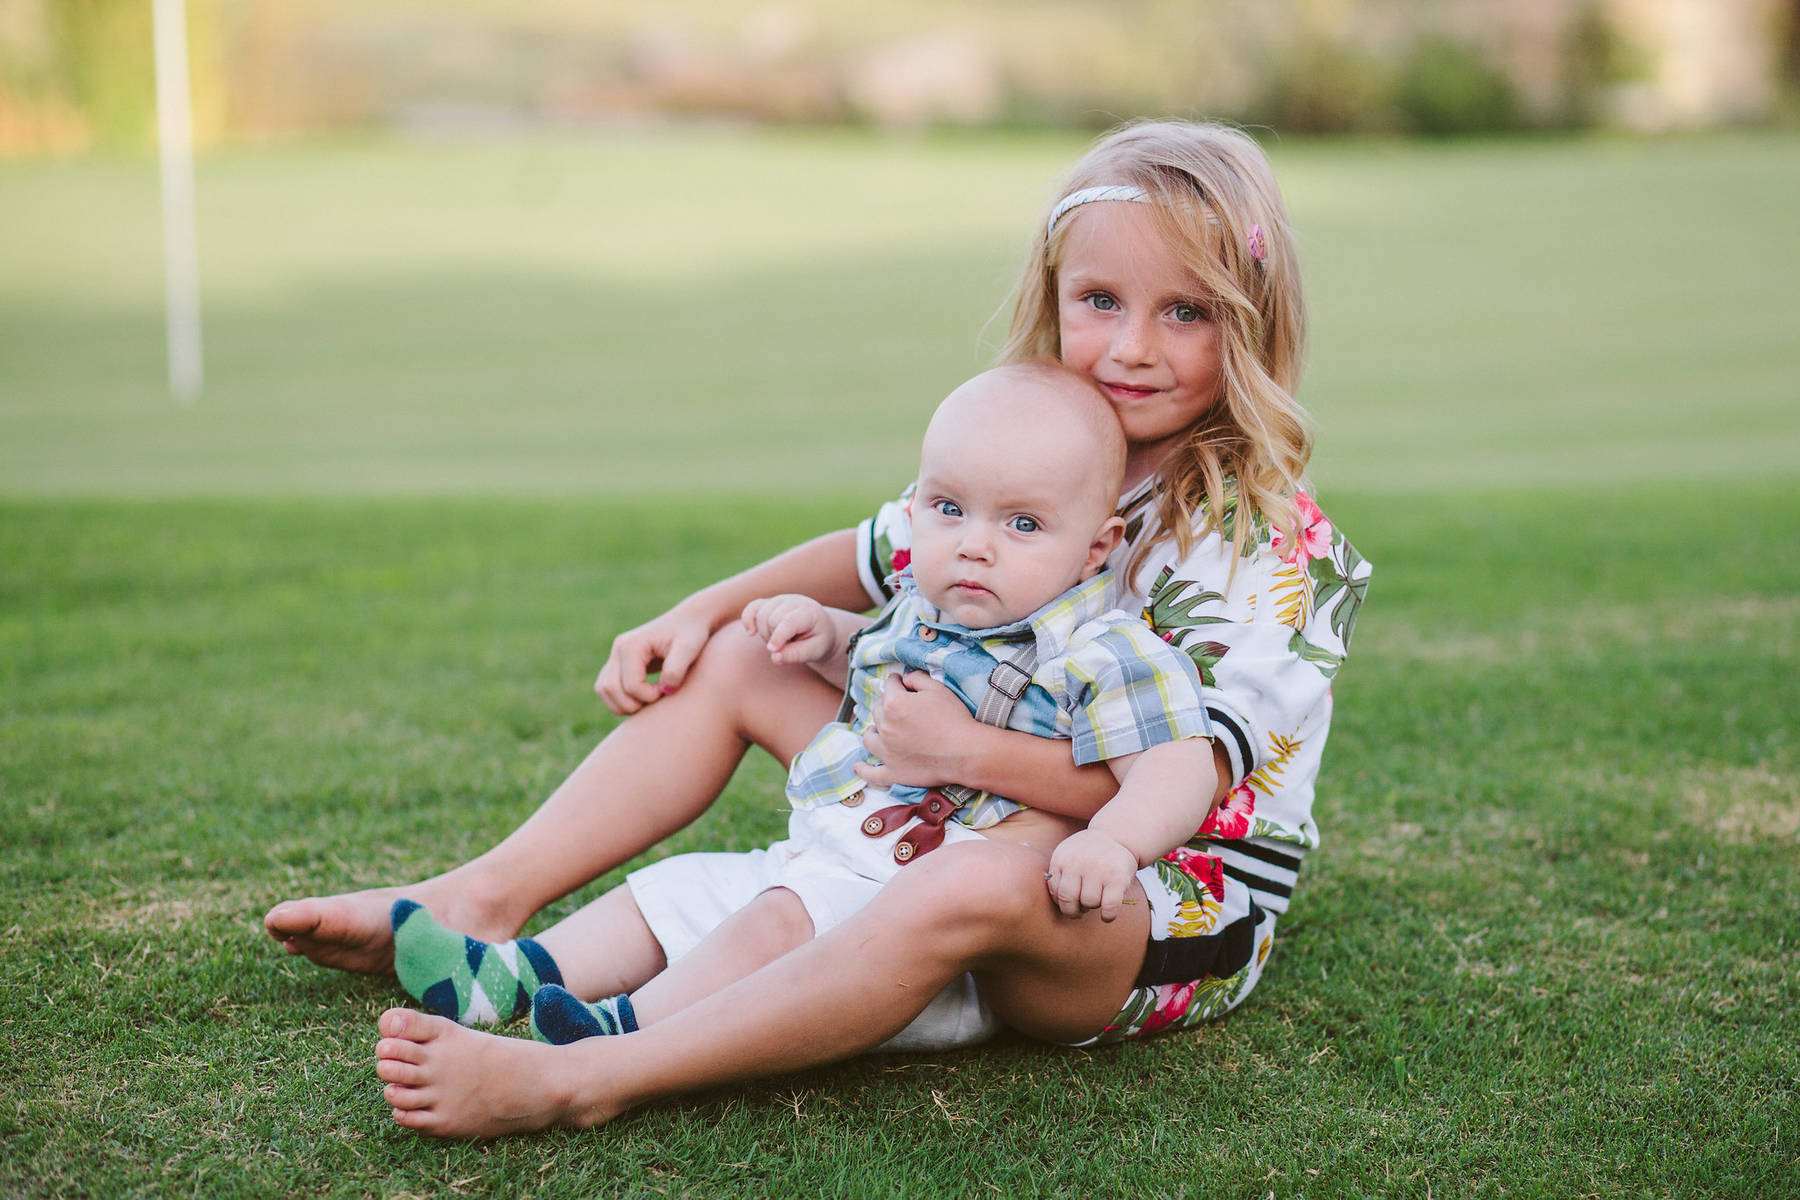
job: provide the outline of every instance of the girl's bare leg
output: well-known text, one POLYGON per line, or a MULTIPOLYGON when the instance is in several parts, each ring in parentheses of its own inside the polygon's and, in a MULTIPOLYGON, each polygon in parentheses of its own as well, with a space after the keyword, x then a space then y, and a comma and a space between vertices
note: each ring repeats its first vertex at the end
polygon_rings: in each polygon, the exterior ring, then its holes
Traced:
POLYGON ((1076 921, 1059 916, 1045 893, 1042 876, 1048 857, 1028 847, 973 841, 945 847, 909 867, 857 916, 746 978, 637 1032, 554 1048, 468 1031, 450 1021, 397 1008, 381 1017, 377 1070, 397 1123, 442 1136, 487 1136, 556 1124, 593 1126, 649 1100, 835 1061, 876 1046, 903 1028, 956 974, 973 969, 1004 1020, 1025 1032, 1053 1040, 1079 1040, 1102 1029, 1125 999, 1143 959, 1150 917, 1142 902, 1108 925, 1092 914, 1076 921))
POLYGON ((641 710, 605 738, 524 824, 497 846, 465 865, 413 884, 282 902, 265 915, 265 930, 289 951, 323 966, 378 974, 393 969, 389 907, 402 894, 423 904, 441 924, 488 941, 512 937, 541 907, 627 860, 691 822, 713 803, 750 744, 760 745, 785 764, 833 717, 838 695, 809 668, 775 666, 762 644, 732 624, 715 633, 679 690, 641 710))

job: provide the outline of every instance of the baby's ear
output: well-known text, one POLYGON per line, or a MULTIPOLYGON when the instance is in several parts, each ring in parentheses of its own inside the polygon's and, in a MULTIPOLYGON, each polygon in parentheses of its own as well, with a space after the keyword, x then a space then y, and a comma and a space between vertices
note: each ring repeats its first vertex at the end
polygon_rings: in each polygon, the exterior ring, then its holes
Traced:
POLYGON ((1097 573, 1124 538, 1125 522, 1116 516, 1109 516, 1096 533, 1083 567, 1082 578, 1086 579, 1097 573))

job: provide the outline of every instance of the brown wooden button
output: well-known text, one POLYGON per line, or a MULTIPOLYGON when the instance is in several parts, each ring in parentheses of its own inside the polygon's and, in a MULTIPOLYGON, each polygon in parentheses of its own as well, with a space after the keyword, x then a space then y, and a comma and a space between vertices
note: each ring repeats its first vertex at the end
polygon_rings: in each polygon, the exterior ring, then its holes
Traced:
POLYGON ((861 805, 865 798, 865 791, 861 789, 846 797, 840 802, 846 807, 854 808, 861 805))
POLYGON ((934 641, 938 635, 938 631, 930 626, 921 626, 919 634, 920 639, 927 642, 934 641))

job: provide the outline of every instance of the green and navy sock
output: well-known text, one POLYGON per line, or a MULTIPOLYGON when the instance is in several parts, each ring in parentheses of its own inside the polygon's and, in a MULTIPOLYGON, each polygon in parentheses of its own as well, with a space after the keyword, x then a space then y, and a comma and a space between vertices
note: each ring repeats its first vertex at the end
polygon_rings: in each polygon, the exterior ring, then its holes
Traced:
POLYGON ((492 944, 480 941, 440 926, 423 906, 406 898, 394 902, 390 913, 394 937, 395 970, 402 987, 430 1011, 467 1025, 490 1024, 522 1015, 530 1008, 532 994, 543 984, 561 984, 562 976, 551 955, 530 937, 492 944))
POLYGON ((633 1032, 639 1027, 628 995, 622 993, 590 1004, 582 1001, 560 985, 546 984, 534 993, 531 1004, 531 1029, 535 1039, 552 1044, 563 1045, 590 1037, 633 1032))

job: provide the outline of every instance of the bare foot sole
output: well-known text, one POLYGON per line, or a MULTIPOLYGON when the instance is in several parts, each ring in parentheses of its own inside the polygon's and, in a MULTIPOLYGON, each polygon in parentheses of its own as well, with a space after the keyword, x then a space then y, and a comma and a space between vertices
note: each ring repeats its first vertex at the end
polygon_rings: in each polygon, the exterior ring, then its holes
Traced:
POLYGON ((488 1138, 544 1129, 552 1126, 593 1127, 613 1118, 621 1109, 577 1102, 569 1049, 475 1031, 442 1018, 396 1007, 385 1012, 378 1023, 381 1037, 376 1046, 378 1075, 385 1083, 384 1096, 398 1125, 438 1137, 488 1138))
POLYGON ((393 952, 390 912, 394 900, 404 895, 423 903, 441 924, 484 940, 503 940, 517 931, 498 923, 456 895, 433 895, 448 889, 433 886, 437 881, 403 887, 377 888, 325 897, 314 897, 277 904, 264 917, 265 930, 291 955, 302 955, 319 966, 367 974, 392 974, 393 952))

